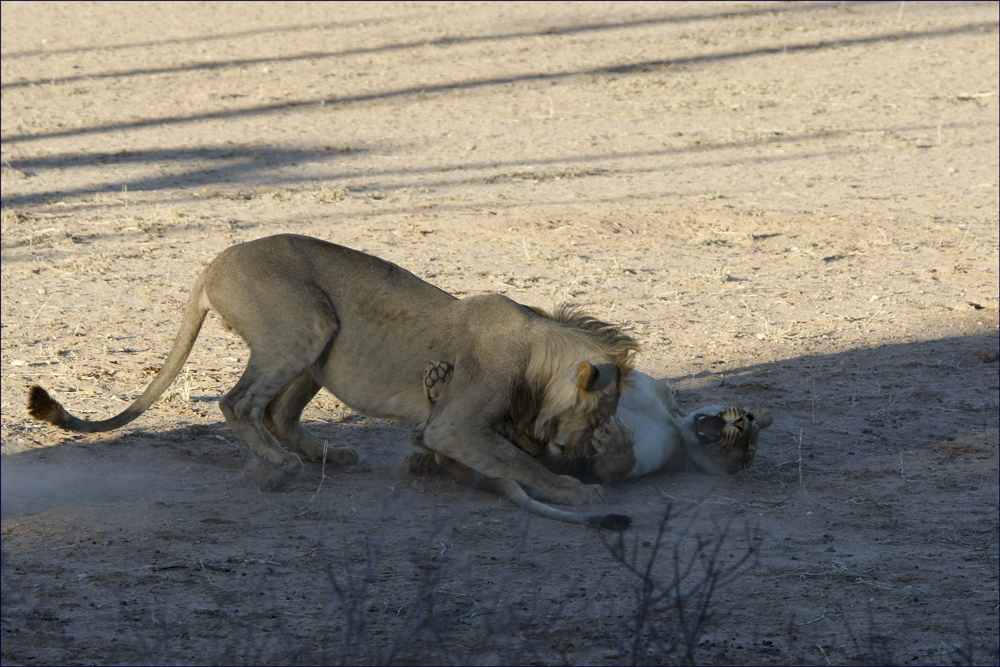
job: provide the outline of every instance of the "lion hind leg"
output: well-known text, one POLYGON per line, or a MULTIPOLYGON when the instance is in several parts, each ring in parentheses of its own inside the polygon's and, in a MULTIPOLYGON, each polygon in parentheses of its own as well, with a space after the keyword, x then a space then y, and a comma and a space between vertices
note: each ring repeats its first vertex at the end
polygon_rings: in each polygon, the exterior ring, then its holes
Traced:
POLYGON ((246 369, 236 386, 221 399, 220 407, 227 422, 239 440, 258 457, 284 467, 301 466, 301 461, 297 455, 281 447, 262 420, 269 402, 299 375, 301 369, 290 372, 267 368, 253 353, 246 369))
POLYGON ((263 422, 272 435, 285 447, 301 454, 314 461, 325 461, 337 466, 353 464, 359 460, 357 452, 352 448, 345 446, 332 446, 321 441, 301 424, 301 414, 305 407, 317 393, 322 385, 317 376, 319 369, 314 363, 282 390, 268 404, 263 417, 263 422))

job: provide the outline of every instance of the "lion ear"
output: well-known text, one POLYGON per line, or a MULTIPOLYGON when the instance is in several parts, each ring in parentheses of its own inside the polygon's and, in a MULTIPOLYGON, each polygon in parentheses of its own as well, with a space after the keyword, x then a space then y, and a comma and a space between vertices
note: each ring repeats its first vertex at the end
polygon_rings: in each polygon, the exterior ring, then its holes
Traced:
POLYGON ((768 427, 773 423, 773 419, 769 411, 762 407, 754 406, 748 411, 758 423, 760 428, 763 429, 768 427))
POLYGON ((598 369, 588 362, 584 361, 578 365, 575 384, 579 391, 591 391, 591 388, 598 375, 598 369))

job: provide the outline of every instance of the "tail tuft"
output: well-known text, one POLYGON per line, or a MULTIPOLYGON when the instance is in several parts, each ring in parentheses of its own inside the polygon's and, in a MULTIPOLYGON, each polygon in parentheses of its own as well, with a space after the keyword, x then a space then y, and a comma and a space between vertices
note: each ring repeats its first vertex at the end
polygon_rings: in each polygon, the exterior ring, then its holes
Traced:
POLYGON ((57 426, 61 426, 72 418, 60 403, 51 397, 48 392, 38 385, 32 385, 29 391, 28 412, 33 418, 50 423, 57 426))
POLYGON ((626 530, 631 526, 632 520, 629 516, 617 514, 607 514, 593 517, 593 521, 591 526, 606 530, 612 530, 620 532, 626 530))

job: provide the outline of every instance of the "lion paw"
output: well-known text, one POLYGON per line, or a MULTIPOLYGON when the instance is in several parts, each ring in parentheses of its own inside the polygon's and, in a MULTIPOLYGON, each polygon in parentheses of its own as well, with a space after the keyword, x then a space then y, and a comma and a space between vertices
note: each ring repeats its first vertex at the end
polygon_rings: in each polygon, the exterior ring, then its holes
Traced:
POLYGON ((450 363, 442 361, 430 361, 424 371, 424 388, 425 394, 432 405, 436 403, 444 389, 453 367, 450 363))
POLYGON ((568 482, 572 488, 567 490, 558 501, 567 504, 575 506, 597 505, 605 502, 604 490, 600 485, 594 484, 584 484, 575 478, 565 475, 558 476, 568 482))
POLYGON ((586 495, 587 500, 586 504, 591 505, 597 505, 605 503, 605 493, 602 486, 595 484, 593 485, 584 485, 583 490, 586 495))
POLYGON ((635 438, 624 422, 615 415, 601 424, 595 431, 592 442, 597 453, 588 463, 588 472, 596 479, 604 483, 615 483, 623 481, 628 477, 636 463, 636 459, 634 450, 635 438))
POLYGON ((344 446, 335 447, 331 446, 324 446, 323 456, 325 459, 326 463, 336 466, 344 466, 356 464, 361 459, 355 448, 344 446))
POLYGON ((261 459, 254 459, 248 465, 244 474, 246 479, 265 492, 281 492, 286 490, 291 482, 297 477, 302 470, 301 462, 297 461, 297 465, 278 466, 261 459))
POLYGON ((405 458, 403 462, 404 469, 411 474, 419 476, 431 475, 444 472, 444 468, 442 467, 433 453, 425 451, 414 451, 405 458))

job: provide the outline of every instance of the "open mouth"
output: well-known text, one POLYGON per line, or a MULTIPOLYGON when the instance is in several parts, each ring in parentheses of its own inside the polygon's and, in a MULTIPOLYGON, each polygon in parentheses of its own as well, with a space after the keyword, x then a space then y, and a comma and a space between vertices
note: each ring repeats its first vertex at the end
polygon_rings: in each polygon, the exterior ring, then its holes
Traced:
POLYGON ((726 424, 725 419, 718 415, 716 416, 703 416, 698 418, 697 425, 697 430, 698 436, 708 442, 713 442, 719 439, 726 424))
MULTIPOLYGON (((697 435, 705 442, 714 442, 719 440, 730 426, 734 428, 741 437, 746 431, 752 418, 748 415, 743 415, 731 422, 728 423, 723 413, 715 416, 702 416, 697 419, 697 435)), ((731 432, 729 437, 733 437, 736 435, 731 432)))

